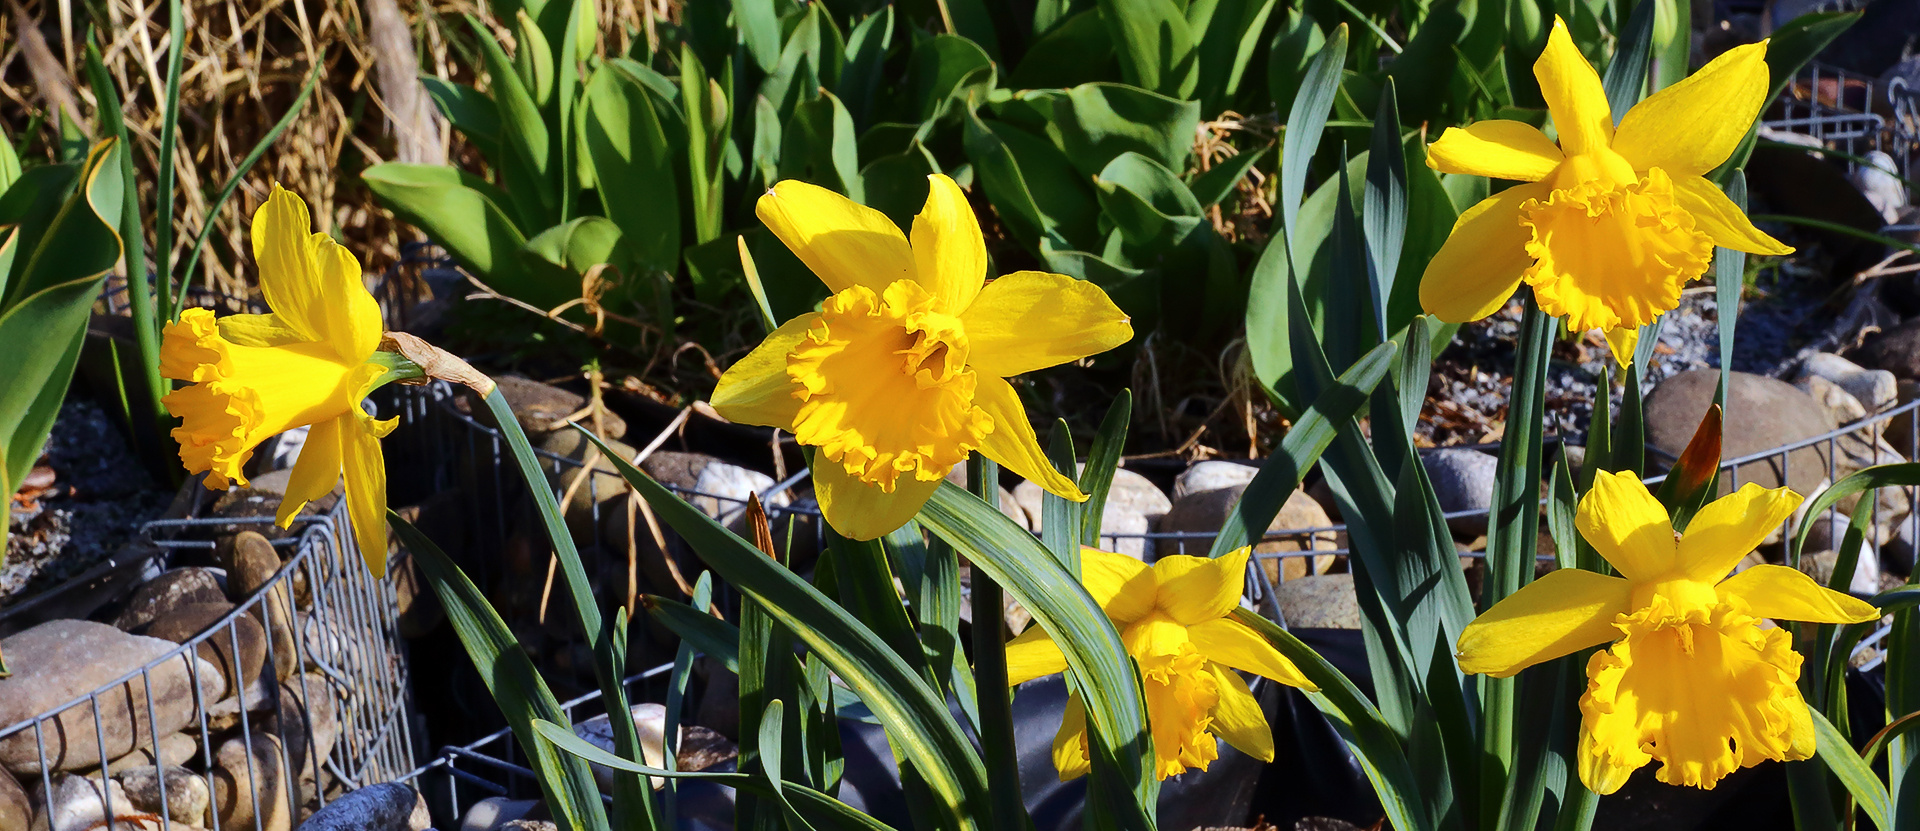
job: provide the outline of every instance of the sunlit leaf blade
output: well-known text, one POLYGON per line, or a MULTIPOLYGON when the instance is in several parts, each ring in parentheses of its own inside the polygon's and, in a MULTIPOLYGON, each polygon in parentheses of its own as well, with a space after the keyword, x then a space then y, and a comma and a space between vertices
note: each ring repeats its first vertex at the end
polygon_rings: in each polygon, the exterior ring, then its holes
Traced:
POLYGON ((1352 418, 1392 367, 1397 345, 1390 341, 1373 348, 1302 414, 1246 487, 1214 541, 1208 556, 1217 557, 1260 539, 1284 503, 1333 440, 1339 425, 1352 418))
POLYGON ((1105 504, 1124 449, 1132 410, 1132 391, 1123 389, 1115 398, 1101 422, 1090 449, 1087 464, 1080 473, 1078 485, 1090 498, 1082 506, 1080 544, 1101 548, 1100 535, 1105 504))
POLYGON ((1128 653, 1109 619, 1075 576, 1068 573, 1032 535, 983 502, 950 483, 943 483, 919 514, 920 523, 947 541, 1021 603, 1061 648, 1084 694, 1096 776, 1104 767, 1118 774, 1117 783, 1092 782, 1090 798, 1107 800, 1120 827, 1131 829, 1151 828, 1150 808, 1157 784, 1149 763, 1154 753, 1145 729, 1143 704, 1128 653))
POLYGON ((1842 500, 1867 491, 1885 487, 1909 487, 1920 486, 1920 461, 1869 467, 1852 473, 1833 484, 1807 503, 1802 512, 1802 518, 1792 540, 1792 554, 1796 560, 1814 523, 1822 518, 1828 509, 1842 500))
POLYGON ((984 768, 935 691, 871 631, 792 572, 779 565, 628 463, 589 433, 582 431, 608 458, 662 520, 675 529, 714 572, 747 597, 764 606, 855 690, 887 728, 890 738, 927 781, 940 802, 935 807, 950 828, 977 828, 973 806, 987 804, 984 768))
POLYGON ((1885 785, 1829 720, 1816 708, 1811 713, 1817 742, 1816 757, 1841 783, 1852 796, 1858 807, 1880 831, 1897 831, 1893 821, 1892 800, 1885 785))

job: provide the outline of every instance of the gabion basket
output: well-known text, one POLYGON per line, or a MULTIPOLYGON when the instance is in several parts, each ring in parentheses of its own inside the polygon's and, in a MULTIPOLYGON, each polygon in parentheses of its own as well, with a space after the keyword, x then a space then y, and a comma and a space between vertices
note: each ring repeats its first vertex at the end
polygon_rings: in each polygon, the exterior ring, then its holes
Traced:
MULTIPOLYGON (((369 575, 354 544, 343 500, 328 512, 296 518, 291 534, 270 540, 282 560, 279 570, 217 622, 117 678, 16 724, 0 726, 0 754, 33 801, 32 809, 53 828, 186 829, 290 828, 346 791, 403 777, 414 768, 407 662, 396 632, 395 584, 369 575), (235 678, 247 640, 264 643, 264 663, 254 679, 235 678)), ((271 517, 158 520, 145 526, 149 574, 192 552, 211 552, 223 537, 245 530, 270 530, 271 517)), ((70 629, 112 626, 75 621, 58 623, 70 629)), ((5 819, 8 795, 0 782, 0 821, 5 819)))
MULTIPOLYGON (((1870 464, 1915 460, 1920 441, 1920 402, 1911 402, 1818 435, 1769 450, 1723 461, 1721 479, 1730 490, 1752 480, 1775 486, 1813 476, 1821 490, 1861 465, 1860 448, 1871 450, 1870 464)), ((456 824, 476 803, 486 799, 530 800, 540 798, 536 777, 510 731, 500 730, 470 742, 442 747, 432 760, 408 776, 426 795, 437 824, 456 824)), ((487 515, 504 530, 515 495, 505 487, 517 479, 498 432, 449 406, 445 395, 419 399, 413 406, 437 409, 446 430, 420 430, 452 458, 464 459, 468 480, 488 483, 495 510, 487 515)), ((1333 524, 1322 527, 1272 530, 1261 537, 1260 543, 1287 543, 1300 550, 1276 550, 1269 544, 1256 549, 1246 577, 1248 597, 1263 611, 1280 618, 1277 595, 1287 570, 1278 567, 1286 559, 1345 555, 1346 525, 1333 524)), ((1150 560, 1165 549, 1198 555, 1210 547, 1215 534, 1202 532, 1152 532, 1140 534, 1102 534, 1103 542, 1116 549, 1124 542, 1139 541, 1150 560)), ((630 701, 663 701, 660 689, 672 665, 663 665, 628 679, 630 701)), ((1853 648, 1852 665, 1863 673, 1878 667, 1888 627, 1881 625, 1853 648)), ((1910 507, 1893 534, 1920 541, 1920 488, 1908 487, 1893 492, 1910 507)), ((574 721, 603 713, 597 692, 589 692, 562 705, 574 721)), ((578 471, 582 466, 569 458, 542 454, 551 474, 578 471)), ((585 487, 625 488, 618 478, 595 470, 585 487)), ((1817 519, 1843 529, 1848 517, 1836 506, 1817 519)), ((818 511, 802 504, 769 512, 818 518, 818 511)), ((1485 510, 1447 512, 1448 520, 1486 518, 1485 510)), ((686 495, 738 506, 737 498, 682 491, 686 495)), ((776 484, 778 493, 793 489, 804 480, 804 472, 776 484)), ((1651 446, 1646 451, 1658 467, 1675 461, 1651 446)), ((1792 533, 1799 517, 1781 526, 1782 540, 1792 533)), ((1461 551, 1461 557, 1485 557, 1483 552, 1461 551)), ((600 571, 594 579, 602 581, 618 575, 600 571)), ((1664 476, 1651 476, 1647 481, 1656 485, 1664 476)), ((428 418, 410 411, 417 423, 428 418)), ((1542 554, 1539 560, 1550 563, 1554 556, 1542 554)), ((1497 445, 1473 449, 1495 451, 1497 445)))

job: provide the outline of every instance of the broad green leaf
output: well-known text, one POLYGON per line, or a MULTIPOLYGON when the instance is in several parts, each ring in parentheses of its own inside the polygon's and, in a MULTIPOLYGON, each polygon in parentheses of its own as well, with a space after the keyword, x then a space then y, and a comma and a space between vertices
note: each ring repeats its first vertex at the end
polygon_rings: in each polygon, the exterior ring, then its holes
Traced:
POLYGON ((488 159, 499 158, 502 135, 498 106, 487 94, 467 85, 450 82, 433 75, 421 74, 419 79, 443 116, 455 128, 488 159))
POLYGON ((911 228, 912 218, 923 208, 929 189, 927 176, 939 172, 922 148, 915 146, 899 153, 883 156, 874 160, 860 171, 859 176, 866 205, 884 213, 897 225, 903 228, 911 228))
POLYGON ((1117 73, 1112 36, 1098 8, 1088 8, 1069 16, 1036 40, 1027 50, 1008 78, 1009 86, 1022 90, 1071 87, 1114 77, 1117 73))
POLYGON ((776 617, 853 688, 887 727, 889 738, 930 786, 945 826, 970 829, 978 825, 968 806, 987 804, 984 769, 938 695, 872 632, 794 573, 779 565, 614 454, 592 434, 581 431, 608 455, 623 477, 648 501, 658 516, 677 531, 716 574, 776 617))
POLYGON ((887 53, 892 43, 894 7, 889 4, 879 11, 869 15, 853 28, 849 36, 845 62, 835 91, 852 116, 857 127, 864 128, 871 124, 875 105, 874 96, 881 83, 887 53))
POLYGON ((840 192, 857 202, 865 202, 864 190, 857 166, 858 158, 854 125, 850 115, 841 102, 830 93, 823 92, 820 97, 796 106, 791 119, 783 125, 779 161, 780 178, 801 180, 840 192))
MULTIPOLYGON (((93 304, 107 273, 115 267, 122 253, 118 230, 129 184, 123 177, 122 145, 110 138, 94 146, 74 188, 38 236, 31 250, 10 252, 16 269, 8 299, 0 309, 0 379, 0 456, 8 483, 22 482, 39 456, 70 383, 93 304)), ((0 240, 0 246, 9 249, 26 244, 24 230, 17 228, 0 240)), ((28 205, 39 200, 30 197, 56 192, 55 182, 43 181, 48 190, 20 190, 28 205)), ((0 204, 12 209, 12 190, 0 204)))
POLYGON ((577 295, 578 286, 541 285, 526 268, 519 255, 527 241, 503 207, 508 197, 480 178, 448 166, 388 163, 369 168, 361 176, 377 199, 402 220, 419 228, 447 250, 461 266, 498 291, 548 309, 577 295))
POLYGON ((1323 48, 1326 39, 1312 18, 1295 5, 1286 10, 1286 18, 1274 33, 1268 49, 1267 80, 1269 95, 1276 110, 1284 110, 1295 100, 1312 60, 1323 48))
POLYGON ((1126 151, 1137 152, 1170 169, 1184 171, 1200 119, 1199 102, 1179 100, 1138 87, 1111 83, 1092 83, 1073 88, 1053 99, 1052 131, 1057 131, 1057 142, 1072 166, 1087 177, 1096 174, 1115 158, 1126 151))
POLYGON ((598 277, 617 289, 637 284, 635 256, 625 242, 620 228, 604 217, 586 216, 549 228, 528 241, 521 258, 536 281, 540 292, 566 293, 579 291, 582 277, 597 264, 610 266, 598 277))
POLYGON ((500 204, 514 206, 519 220, 528 227, 545 227, 558 212, 558 199, 549 172, 551 138, 539 105, 502 49, 484 24, 469 16, 468 21, 480 44, 492 95, 497 108, 506 152, 497 162, 501 167, 501 184, 511 193, 512 201, 500 204))
POLYGON ((669 272, 677 271, 681 236, 680 198, 673 150, 651 103, 651 96, 636 78, 607 64, 594 72, 585 88, 586 109, 584 139, 593 164, 606 216, 619 227, 636 257, 651 268, 669 272))
POLYGON ((704 68, 695 56, 691 45, 683 44, 681 55, 681 97, 687 135, 685 144, 689 168, 689 182, 696 244, 710 243, 721 236, 727 140, 730 131, 732 106, 727 89, 708 77, 704 68))
POLYGON ((738 646, 740 631, 738 627, 694 607, 666 598, 653 595, 642 595, 642 605, 650 615, 692 648, 724 665, 729 672, 739 673, 738 646))
POLYGON ((746 48, 747 53, 763 72, 772 73, 778 61, 781 49, 781 28, 774 0, 732 0, 734 26, 746 48))
POLYGON ((1093 180, 1103 212, 1121 231, 1131 244, 1151 250, 1165 248, 1181 241, 1204 221, 1203 207, 1174 172, 1142 155, 1129 151, 1116 157, 1093 180))
POLYGON ((1121 78, 1125 83, 1175 98, 1185 99, 1191 96, 1199 81, 1200 68, 1196 48, 1198 41, 1188 24, 1181 5, 1173 0, 1099 0, 1098 9, 1109 30, 1121 67, 1121 78))
POLYGON ((991 57, 973 41, 954 35, 937 35, 917 45, 913 51, 910 70, 911 96, 904 103, 911 118, 921 123, 920 137, 924 137, 933 123, 960 112, 971 102, 975 106, 985 103, 986 94, 995 87, 997 71, 991 57))
MULTIPOLYGON (((1225 109, 1238 92, 1247 68, 1261 44, 1261 36, 1266 32, 1266 23, 1275 6, 1274 0, 1219 0, 1201 34, 1196 52, 1199 61, 1197 94, 1206 112, 1213 113, 1225 109)), ((1202 5, 1197 3, 1189 7, 1190 14, 1202 5)))

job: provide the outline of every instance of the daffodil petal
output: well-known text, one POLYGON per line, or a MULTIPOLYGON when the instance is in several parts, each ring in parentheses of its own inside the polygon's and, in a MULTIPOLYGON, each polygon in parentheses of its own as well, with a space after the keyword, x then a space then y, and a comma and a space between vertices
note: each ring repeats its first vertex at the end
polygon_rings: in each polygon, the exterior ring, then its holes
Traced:
MULTIPOLYGON (((379 436, 356 421, 341 423, 337 432, 340 437, 345 493, 355 539, 363 561, 375 578, 385 577, 388 556, 387 537, 387 487, 386 472, 379 436)), ((341 419, 354 419, 351 414, 341 419)))
POLYGON ((1673 176, 1675 202, 1693 217, 1697 228, 1719 246, 1754 254, 1781 255, 1792 253, 1795 249, 1778 241, 1756 227, 1742 210, 1717 187, 1699 176, 1673 176))
POLYGON ((891 493, 859 480, 845 470, 845 465, 817 458, 812 474, 815 484, 815 493, 823 515, 830 526, 845 537, 862 541, 876 539, 897 529, 913 518, 943 479, 925 481, 909 474, 897 477, 895 490, 891 493))
POLYGON ((1750 481, 1733 493, 1715 500, 1696 513, 1678 543, 1679 563, 1687 578, 1711 584, 1726 576, 1744 556, 1755 549, 1796 510, 1803 500, 1800 495, 1787 488, 1768 489, 1750 481))
POLYGON ((1764 41, 1730 49, 1692 75, 1650 96, 1626 112, 1613 138, 1612 147, 1639 170, 1660 166, 1676 177, 1699 176, 1722 164, 1746 135, 1765 102, 1770 75, 1765 59, 1767 45, 1764 41))
POLYGON ((1559 569, 1542 577, 1502 600, 1469 624, 1462 632, 1458 644, 1457 660, 1463 672, 1508 677, 1530 666, 1617 638, 1619 633, 1613 624, 1616 615, 1629 611, 1630 583, 1620 578, 1577 569, 1559 569))
POLYGON ((1079 490, 1075 482, 1056 470, 1046 458, 1016 392, 1008 382, 1001 378, 983 374, 979 376, 973 402, 993 419, 994 429, 982 439, 980 451, 1014 473, 1059 496, 1078 502, 1085 502, 1089 497, 1079 490))
POLYGON ((1596 475, 1592 488, 1580 501, 1575 517, 1576 527, 1587 541, 1624 576, 1632 580, 1650 579, 1664 574, 1676 564, 1677 553, 1669 514, 1632 472, 1602 472, 1596 475))
POLYGON ((307 340, 298 330, 276 314, 237 314, 218 318, 215 323, 220 336, 239 346, 274 347, 297 343, 307 340))
POLYGON ((1530 232, 1520 223, 1519 206, 1528 200, 1547 197, 1550 191, 1543 185, 1533 184, 1512 187, 1477 203, 1459 216, 1444 244, 1425 269, 1419 288, 1422 308, 1447 322, 1462 323, 1485 318, 1505 305, 1535 260, 1525 251, 1530 232))
POLYGON ((1247 562, 1251 552, 1251 547, 1243 547, 1218 558, 1181 555, 1162 556, 1153 566, 1158 585, 1157 606, 1177 621, 1187 626, 1223 617, 1237 607, 1244 588, 1247 562))
POLYGON ((1061 781, 1065 782, 1087 774, 1090 770, 1090 754, 1085 722, 1085 708, 1077 692, 1070 692, 1063 719, 1052 746, 1052 758, 1061 781))
POLYGON ((1068 666, 1063 653, 1041 626, 1033 626, 1007 643, 1005 651, 1009 686, 1017 685, 1033 679, 1064 672, 1068 666))
POLYGON ((318 270, 309 240, 312 233, 311 220, 305 203, 296 195, 275 183, 267 200, 254 214, 250 232, 254 257, 259 270, 258 282, 264 299, 284 324, 300 335, 299 340, 312 342, 326 339, 320 323, 327 300, 315 278, 318 270))
POLYGON ((1157 595, 1157 579, 1151 567, 1133 557, 1083 546, 1080 555, 1081 583, 1117 626, 1123 627, 1136 621, 1153 611, 1157 595))
POLYGON ((1134 336, 1128 318, 1097 284, 1063 275, 1033 271, 1019 271, 1001 277, 986 285, 960 315, 969 341, 969 366, 984 375, 1007 377, 1099 354, 1125 343, 1134 336))
POLYGON ((328 494, 340 479, 343 463, 342 431, 360 429, 353 416, 347 415, 312 424, 289 477, 281 503, 276 514, 276 524, 285 529, 306 503, 328 494))
POLYGON ((1310 691, 1319 690, 1297 667, 1254 630, 1234 620, 1223 618, 1187 627, 1188 636, 1198 650, 1210 660, 1237 669, 1254 673, 1286 685, 1310 691))
POLYGON ((1736 598, 1745 604, 1751 614, 1776 620, 1839 624, 1868 622, 1880 618, 1880 611, 1869 603, 1822 586, 1800 571, 1785 566, 1764 564, 1750 567, 1720 583, 1716 588, 1722 597, 1736 598))
POLYGON ((1160 610, 1156 610, 1126 627, 1120 632, 1129 654, 1144 663, 1151 659, 1177 655, 1189 640, 1188 627, 1177 622, 1160 610))
POLYGON ((365 286, 360 264, 348 249, 323 234, 314 234, 309 238, 323 299, 321 331, 343 360, 364 360, 378 349, 384 332, 384 324, 377 302, 365 286))
POLYGON ((943 174, 928 175, 929 193, 923 210, 914 218, 911 229, 911 246, 919 281, 940 304, 940 308, 952 314, 966 309, 980 291, 985 277, 987 258, 981 229, 965 194, 953 180, 943 174))
POLYGON ((1259 703, 1244 680, 1236 673, 1216 663, 1209 665, 1208 670, 1215 678, 1219 697, 1212 712, 1212 730, 1237 750, 1263 762, 1271 762, 1274 758, 1274 746, 1271 728, 1259 703))
POLYGON ((1448 128, 1427 150, 1427 164, 1440 172, 1531 182, 1546 178, 1564 159, 1560 149, 1538 129, 1523 122, 1499 119, 1476 122, 1462 128, 1448 128))
POLYGON ((1637 327, 1624 327, 1608 331, 1605 335, 1610 352, 1620 367, 1627 367, 1633 363, 1640 332, 1637 327))
POLYGON ((1551 115, 1564 155, 1572 156, 1607 148, 1613 136, 1613 123, 1610 106, 1600 78, 1574 43, 1563 20, 1556 17, 1546 48, 1534 67, 1535 75, 1551 115))
POLYGON ((883 214, 824 188, 794 180, 783 180, 759 198, 755 208, 758 218, 835 293, 855 285, 865 286, 879 293, 896 280, 915 278, 914 255, 904 234, 883 214))
POLYGON ((795 318, 779 327, 748 354, 736 362, 723 373, 713 393, 711 403, 722 416, 736 423, 791 429, 802 403, 794 394, 799 389, 788 374, 788 358, 819 316, 816 312, 795 318))

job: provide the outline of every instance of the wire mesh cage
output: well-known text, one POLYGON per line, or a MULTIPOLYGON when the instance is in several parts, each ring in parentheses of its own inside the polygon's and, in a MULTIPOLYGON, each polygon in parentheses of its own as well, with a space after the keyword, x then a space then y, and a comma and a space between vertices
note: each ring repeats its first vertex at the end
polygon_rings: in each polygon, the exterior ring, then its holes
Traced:
MULTIPOLYGON (((64 619, 50 620, 9 638, 10 692, 0 714, 39 704, 31 716, 0 727, 0 821, 10 809, 35 817, 36 828, 253 829, 290 828, 346 791, 399 778, 414 768, 407 663, 395 629, 395 584, 369 575, 355 547, 342 500, 329 511, 297 517, 288 531, 276 533, 268 516, 211 516, 148 523, 140 566, 151 578, 122 605, 114 624, 64 619), (224 570, 183 565, 224 561, 224 570)), ((41 601, 100 582, 83 579, 42 596, 41 601)))
MULTIPOLYGON (((1788 484, 1811 499, 1851 472, 1874 465, 1913 460, 1920 442, 1920 402, 1914 402, 1766 451, 1724 460, 1719 469, 1724 493, 1750 482, 1770 487, 1788 484)), ((511 486, 517 479, 498 432, 452 404, 450 391, 441 390, 410 401, 416 424, 438 418, 445 429, 417 431, 417 439, 437 446, 414 450, 452 460, 435 476, 475 488, 472 498, 486 500, 483 531, 498 552, 498 540, 511 533, 516 502, 530 502, 511 486)), ((437 822, 458 823, 481 801, 492 799, 512 810, 525 810, 540 798, 537 783, 510 731, 502 730, 445 747, 411 779, 425 793, 437 822)), ((1326 564, 1348 554, 1346 526, 1337 523, 1307 528, 1275 528, 1260 536, 1247 573, 1247 596, 1255 607, 1286 622, 1277 599, 1287 581, 1323 573, 1326 564)), ((1876 565, 1861 572, 1911 573, 1914 541, 1920 539, 1920 488, 1906 487, 1879 491, 1877 520, 1860 557, 1876 565)), ((601 498, 625 493, 619 478, 567 455, 549 452, 541 456, 555 492, 588 492, 592 498, 580 504, 592 522, 578 526, 585 547, 605 544, 600 521, 615 515, 601 498)), ((1202 554, 1211 546, 1215 533, 1151 531, 1140 533, 1102 533, 1102 543, 1112 550, 1138 549, 1146 560, 1173 553, 1202 554)), ((822 532, 817 508, 804 496, 804 473, 773 483, 759 495, 785 494, 792 500, 770 512, 812 535, 816 546, 822 532)), ((1810 558, 1822 548, 1837 548, 1855 504, 1843 499, 1814 518, 1806 549, 1810 558)), ((629 697, 634 702, 662 701, 667 664, 629 679, 629 697)), ((1881 663, 1887 629, 1883 624, 1853 647, 1851 664, 1869 672, 1881 663)), ((626 584, 625 562, 614 558, 588 563, 602 597, 626 584)), ((705 509, 724 518, 741 506, 737 496, 680 488, 689 500, 709 500, 705 509)), ((587 692, 564 705, 573 719, 600 714, 597 693, 587 692)), ((1772 550, 1781 551, 1805 517, 1797 515, 1782 527, 1772 550)), ((1448 512, 1448 521, 1486 521, 1486 510, 1448 512)), ((1649 466, 1660 469, 1675 460, 1649 447, 1649 466)), ((496 569, 495 580, 509 576, 499 565, 470 561, 471 567, 496 569)), ((1853 581, 1853 593, 1870 596, 1881 589, 1853 581)), ((1481 558, 1484 552, 1463 550, 1462 558, 1481 558)), ((1538 558, 1551 563, 1554 554, 1544 551, 1538 558)), ((1655 488, 1662 475, 1647 478, 1655 488)))

